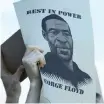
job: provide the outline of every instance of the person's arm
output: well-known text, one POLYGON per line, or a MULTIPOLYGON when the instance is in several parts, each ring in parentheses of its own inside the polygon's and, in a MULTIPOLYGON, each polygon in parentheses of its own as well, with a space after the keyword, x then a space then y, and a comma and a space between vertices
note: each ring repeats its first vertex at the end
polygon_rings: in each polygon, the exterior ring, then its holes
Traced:
POLYGON ((17 72, 13 75, 9 72, 8 71, 6 67, 2 57, 1 58, 1 78, 3 82, 7 97, 6 99, 6 103, 18 103, 21 91, 21 88, 19 80, 21 75, 23 71, 23 66, 20 66, 17 70, 17 72))
POLYGON ((32 81, 30 84, 30 87, 28 95, 26 101, 26 103, 39 103, 40 98, 41 84, 41 80, 39 79, 35 79, 33 83, 32 81))
POLYGON ((39 103, 40 98, 41 84, 41 78, 39 74, 38 76, 39 72, 38 74, 37 72, 37 76, 36 73, 34 75, 32 71, 34 70, 38 70, 37 71, 39 70, 35 68, 31 68, 28 64, 27 66, 27 63, 24 63, 25 69, 27 69, 26 73, 27 71, 27 74, 28 78, 29 77, 30 81, 30 88, 27 96, 26 103, 39 103), (33 74, 33 78, 32 76, 33 74), (29 76, 30 75, 30 78, 29 76))
POLYGON ((28 95, 26 101, 26 103, 39 103, 40 98, 41 86, 42 85, 41 82, 41 77, 39 72, 39 68, 44 66, 45 64, 45 60, 43 54, 41 52, 43 51, 41 50, 36 47, 28 47, 24 56, 22 60, 23 62, 23 64, 25 68, 27 75, 30 81, 30 87, 28 95), (37 65, 37 63, 38 62, 41 64, 37 65))

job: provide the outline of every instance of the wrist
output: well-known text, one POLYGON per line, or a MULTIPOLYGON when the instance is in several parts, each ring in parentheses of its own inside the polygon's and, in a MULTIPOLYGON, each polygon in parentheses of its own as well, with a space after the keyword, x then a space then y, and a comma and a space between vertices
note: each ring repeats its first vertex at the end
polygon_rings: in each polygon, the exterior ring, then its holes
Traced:
POLYGON ((35 86, 40 87, 41 87, 42 83, 41 84, 41 79, 33 79, 35 80, 31 80, 30 83, 30 87, 37 87, 35 86))
POLYGON ((15 95, 13 96, 12 94, 11 96, 7 96, 6 103, 18 103, 20 95, 15 95))
POLYGON ((41 82, 41 78, 39 77, 32 77, 34 78, 29 78, 30 82, 30 84, 38 83, 41 82))
POLYGON ((9 89, 9 91, 6 91, 6 94, 8 98, 12 98, 10 97, 14 98, 19 97, 21 93, 21 89, 9 89))

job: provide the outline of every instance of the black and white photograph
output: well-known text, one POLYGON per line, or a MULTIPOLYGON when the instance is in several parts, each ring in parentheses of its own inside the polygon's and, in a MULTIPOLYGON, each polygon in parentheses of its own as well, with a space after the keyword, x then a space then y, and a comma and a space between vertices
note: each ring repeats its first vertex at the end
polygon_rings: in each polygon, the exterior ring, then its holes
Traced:
POLYGON ((85 85, 91 82, 92 80, 90 76, 87 73, 83 72, 73 60, 73 33, 72 35, 70 27, 69 25, 64 19, 59 16, 55 14, 51 14, 42 19, 41 25, 42 27, 42 34, 45 40, 47 41, 50 48, 51 52, 47 52, 46 56, 45 54, 46 63, 47 63, 45 67, 41 70, 42 73, 46 75, 49 74, 49 78, 50 76, 54 79, 55 76, 56 78, 57 79, 61 79, 65 80, 69 82, 74 86, 77 87, 81 85, 85 85))
POLYGON ((96 82, 95 77, 96 77, 95 73, 94 56, 94 48, 93 33, 92 29, 91 20, 88 1, 84 1, 76 2, 71 0, 69 1, 63 1, 59 4, 60 0, 54 1, 56 0, 50 1, 46 0, 44 4, 44 1, 37 1, 31 0, 31 2, 27 0, 26 2, 22 1, 14 4, 15 9, 16 13, 21 29, 23 39, 26 46, 30 45, 31 46, 37 46, 41 48, 45 52, 43 52, 46 63, 44 67, 39 70, 41 78, 42 84, 40 100, 40 102, 57 103, 77 103, 84 103, 88 102, 93 103, 96 101, 96 82), (76 101, 73 99, 76 98, 76 101), (71 3, 66 3, 69 2, 71 3), (83 6, 78 6, 81 5, 83 6))

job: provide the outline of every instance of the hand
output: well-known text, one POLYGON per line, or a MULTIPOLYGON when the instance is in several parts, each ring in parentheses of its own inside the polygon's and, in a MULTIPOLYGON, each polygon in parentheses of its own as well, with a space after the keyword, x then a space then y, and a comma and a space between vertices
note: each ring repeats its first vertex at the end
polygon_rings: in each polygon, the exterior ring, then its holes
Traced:
POLYGON ((46 64, 44 56, 42 53, 43 53, 43 50, 38 47, 31 46, 27 46, 27 49, 24 56, 22 60, 24 66, 28 77, 29 77, 31 83, 35 78, 35 80, 40 78, 40 75, 39 70, 42 66, 43 68, 45 64, 46 64))
POLYGON ((12 75, 10 72, 8 72, 3 61, 3 58, 1 61, 1 78, 3 82, 4 86, 7 96, 7 101, 5 102, 10 103, 17 103, 18 102, 21 91, 20 80, 19 82, 20 78, 20 77, 24 69, 22 65, 17 69, 16 73, 12 75))

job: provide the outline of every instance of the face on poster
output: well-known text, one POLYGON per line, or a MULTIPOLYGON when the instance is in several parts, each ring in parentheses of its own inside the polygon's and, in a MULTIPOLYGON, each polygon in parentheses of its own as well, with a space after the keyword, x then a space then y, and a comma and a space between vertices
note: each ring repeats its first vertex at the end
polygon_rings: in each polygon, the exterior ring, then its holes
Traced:
MULTIPOLYGON (((94 63, 93 44, 93 40, 91 24, 91 20, 89 10, 88 2, 82 2, 82 0, 80 2, 74 3, 74 1, 70 0, 70 2, 67 0, 66 2, 62 1, 48 1, 46 0, 45 2, 41 1, 41 3, 31 0, 30 2, 27 0, 24 2, 23 0, 19 5, 18 2, 15 6, 16 11, 22 32, 24 41, 26 45, 32 45, 41 47, 44 51, 44 53, 46 61, 46 66, 41 70, 42 80, 44 83, 44 88, 42 89, 43 93, 42 96, 43 96, 51 102, 57 102, 60 100, 55 96, 58 96, 59 92, 60 92, 67 95, 66 99, 61 101, 68 102, 67 97, 75 96, 78 102, 93 102, 95 101, 95 84, 93 78, 94 80, 94 63), (48 96, 48 93, 52 95, 55 93, 56 91, 57 93, 53 98, 48 96), (47 88, 49 88, 51 87, 53 88, 51 92, 47 88), (46 86, 47 93, 44 92, 46 86), (88 94, 92 92, 92 96, 88 94), (82 7, 80 6, 78 5, 82 5, 82 7), (94 90, 90 90, 93 88, 94 90)), ((74 98, 69 101, 74 102, 74 98)), ((60 96, 59 98, 60 98, 64 96, 60 96)))

